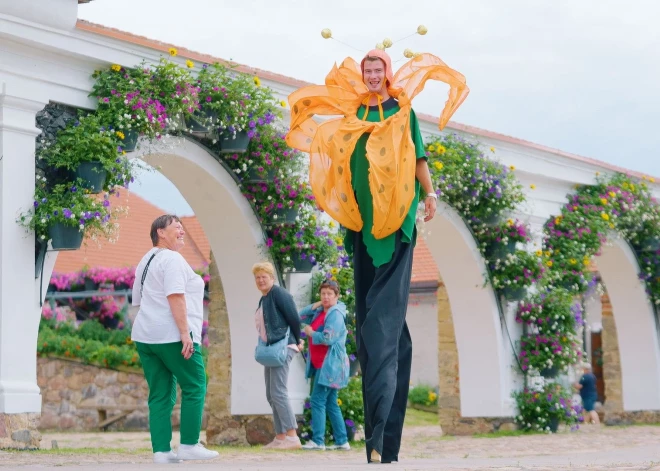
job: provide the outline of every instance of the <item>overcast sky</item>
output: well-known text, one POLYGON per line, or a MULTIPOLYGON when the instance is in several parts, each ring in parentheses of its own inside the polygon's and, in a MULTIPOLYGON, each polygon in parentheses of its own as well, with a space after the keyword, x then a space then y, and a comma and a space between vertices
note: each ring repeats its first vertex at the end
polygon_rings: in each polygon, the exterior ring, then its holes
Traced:
MULTIPOLYGON (((79 7, 80 18, 307 81, 321 84, 333 63, 350 56, 358 59, 386 36, 396 40, 415 32, 419 23, 428 26, 428 35, 409 38, 388 49, 394 61, 402 57, 404 48, 433 53, 466 76, 471 93, 452 120, 660 176, 660 133, 655 129, 660 123, 660 3, 650 0, 437 0, 381 1, 233 0, 97 0, 79 7), (332 40, 324 40, 319 32, 327 26, 336 38, 360 49, 361 53, 332 40)), ((438 116, 446 97, 446 87, 432 83, 413 103, 416 110, 438 116)))

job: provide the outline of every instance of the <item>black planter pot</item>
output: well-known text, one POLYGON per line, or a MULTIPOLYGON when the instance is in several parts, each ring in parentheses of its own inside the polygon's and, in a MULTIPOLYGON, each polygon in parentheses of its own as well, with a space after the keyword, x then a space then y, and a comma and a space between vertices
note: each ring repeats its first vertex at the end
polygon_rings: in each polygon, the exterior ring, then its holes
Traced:
POLYGON ((353 442, 355 439, 355 428, 353 427, 346 426, 346 428, 347 438, 349 442, 353 442))
POLYGON ((263 170, 265 171, 260 172, 255 168, 250 168, 244 175, 243 181, 248 182, 272 182, 276 176, 276 170, 271 168, 263 170))
POLYGON ((102 192, 107 176, 107 172, 100 162, 82 162, 75 171, 75 177, 82 179, 84 188, 88 189, 94 194, 102 192))
POLYGON ((53 250, 61 251, 68 250, 78 250, 82 244, 84 233, 76 226, 66 225, 60 222, 58 222, 49 227, 49 233, 53 250))
POLYGON ((99 285, 90 278, 86 277, 85 276, 84 283, 85 291, 95 291, 98 289, 99 285))
POLYGON ((109 329, 116 329, 121 319, 118 317, 114 317, 112 318, 104 318, 104 319, 100 321, 102 325, 109 329))
POLYGON ((115 290, 120 291, 132 289, 131 288, 127 283, 123 283, 123 282, 121 283, 116 283, 115 286, 115 290))
POLYGON ((497 225, 502 222, 504 218, 499 214, 492 214, 492 215, 481 218, 481 222, 484 224, 491 226, 497 225))
POLYGON ((559 423, 559 418, 555 417, 552 417, 549 422, 549 426, 550 430, 552 433, 556 433, 558 429, 559 423))
POLYGON ((271 214, 272 217, 271 222, 273 224, 277 224, 294 223, 299 213, 298 208, 284 208, 280 209, 275 209, 271 214))
POLYGON ((300 254, 296 253, 291 253, 291 261, 293 265, 297 272, 302 273, 307 273, 311 272, 314 266, 309 260, 309 257, 304 259, 300 259, 300 254))
POLYGON ((220 153, 243 153, 247 151, 250 139, 245 131, 237 132, 235 136, 227 131, 223 131, 219 137, 220 149, 220 153))
POLYGON ((506 287, 500 290, 501 295, 508 301, 520 301, 525 297, 527 290, 526 288, 512 287, 506 287))
POLYGON ((495 243, 491 246, 486 249, 486 258, 490 260, 501 259, 505 259, 508 254, 513 254, 516 249, 516 241, 510 241, 505 244, 501 243, 495 243))
POLYGON ((660 250, 660 238, 654 237, 652 238, 646 239, 641 242, 640 247, 640 251, 645 252, 654 252, 660 250))
POLYGON ((124 138, 122 142, 122 149, 126 152, 133 152, 136 148, 139 135, 138 131, 131 130, 124 132, 124 138))
POLYGON ((357 359, 353 361, 349 361, 350 366, 349 373, 351 377, 356 376, 358 372, 359 368, 359 362, 357 359))
POLYGON ((217 122, 217 112, 203 109, 195 112, 192 116, 186 118, 187 131, 192 134, 196 135, 200 135, 200 137, 205 137, 213 131, 215 123, 217 122))
POLYGON ((552 367, 543 369, 539 372, 542 377, 547 378, 555 378, 559 373, 559 369, 556 365, 552 367))

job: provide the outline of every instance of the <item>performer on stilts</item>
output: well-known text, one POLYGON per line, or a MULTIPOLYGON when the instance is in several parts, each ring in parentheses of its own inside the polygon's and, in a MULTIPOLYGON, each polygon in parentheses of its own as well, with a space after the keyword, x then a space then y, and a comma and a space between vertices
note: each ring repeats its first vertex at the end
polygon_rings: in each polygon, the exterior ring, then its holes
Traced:
MULTIPOLYGON (((347 251, 353 258, 355 288, 358 354, 362 375, 367 462, 388 463, 398 461, 402 430, 405 417, 412 359, 412 340, 405 320, 409 294, 414 247, 416 239, 416 216, 418 203, 423 200, 427 222, 435 215, 437 196, 433 187, 417 118, 410 103, 430 78, 450 85, 449 96, 438 123, 441 130, 468 94, 465 77, 431 54, 405 54, 413 57, 394 74, 390 57, 381 47, 367 53, 359 64, 347 57, 339 67, 335 65, 326 78, 325 85, 303 87, 290 95, 291 121, 286 141, 289 145, 310 154, 310 183, 318 205, 346 229, 345 244, 347 251), (311 118, 315 115, 340 115, 319 125, 311 118)), ((323 37, 331 37, 329 30, 323 30, 323 37)), ((417 32, 424 34, 426 29, 421 25, 417 32)))

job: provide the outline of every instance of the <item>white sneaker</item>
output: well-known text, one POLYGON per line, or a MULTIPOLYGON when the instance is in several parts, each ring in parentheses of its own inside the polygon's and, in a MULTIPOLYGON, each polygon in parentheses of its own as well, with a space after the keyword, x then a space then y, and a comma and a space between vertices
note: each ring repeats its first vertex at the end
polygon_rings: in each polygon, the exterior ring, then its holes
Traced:
POLYGON ((303 450, 309 450, 322 451, 326 449, 325 445, 323 444, 318 444, 313 441, 314 440, 311 440, 301 446, 303 450))
POLYGON ((202 444, 199 443, 195 445, 187 445, 181 444, 178 450, 177 457, 181 460, 206 460, 215 458, 219 456, 218 452, 206 449, 202 444))
POLYGON ((183 462, 172 450, 167 452, 155 452, 153 459, 154 463, 160 464, 177 463, 183 462))
POLYGON ((347 442, 341 445, 331 445, 326 447, 327 450, 336 450, 347 451, 351 450, 350 444, 347 442))

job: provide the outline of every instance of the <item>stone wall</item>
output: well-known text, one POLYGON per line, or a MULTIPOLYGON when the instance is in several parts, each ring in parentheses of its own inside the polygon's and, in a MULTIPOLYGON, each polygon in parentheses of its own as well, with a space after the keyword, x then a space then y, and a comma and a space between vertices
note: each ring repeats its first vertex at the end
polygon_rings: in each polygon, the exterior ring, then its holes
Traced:
MULTIPOLYGON (((123 406, 134 406, 138 409, 109 427, 109 429, 133 429, 144 430, 148 429, 147 401, 148 395, 148 388, 142 373, 129 370, 117 371, 83 364, 79 361, 47 358, 37 358, 37 378, 42 396, 42 411, 39 429, 44 430, 57 430, 86 431, 97 430, 100 416, 96 410, 84 409, 84 405, 107 404, 123 406)), ((112 417, 117 412, 109 410, 107 416, 112 417)))
POLYGON ((0 449, 7 448, 30 449, 36 449, 40 447, 41 435, 37 430, 39 421, 39 414, 33 413, 20 413, 14 414, 0 413, 0 449))
MULTIPOLYGON (((42 395, 42 412, 38 427, 42 430, 97 431, 100 421, 98 410, 85 408, 86 406, 103 405, 115 405, 121 408, 132 407, 137 409, 109 426, 107 430, 148 430, 148 386, 141 371, 130 369, 112 370, 84 364, 77 360, 48 358, 37 358, 37 379, 42 395)), ((180 390, 178 390, 177 404, 172 415, 173 428, 177 429, 180 423, 180 390)), ((120 410, 110 407, 106 410, 108 419, 117 414, 120 410)), ((208 413, 205 409, 203 424, 204 428, 208 420, 208 413)))

